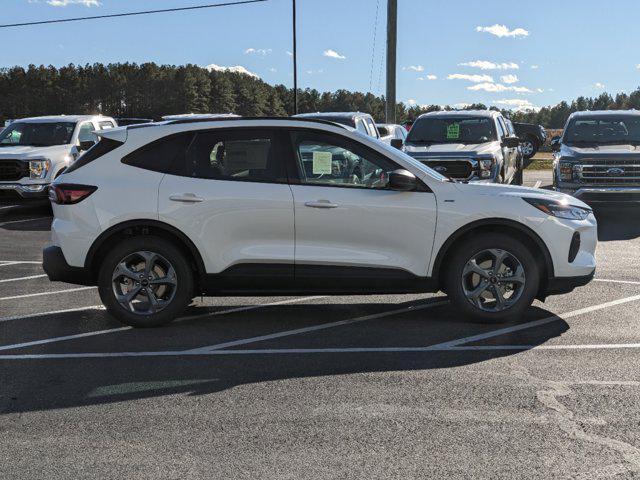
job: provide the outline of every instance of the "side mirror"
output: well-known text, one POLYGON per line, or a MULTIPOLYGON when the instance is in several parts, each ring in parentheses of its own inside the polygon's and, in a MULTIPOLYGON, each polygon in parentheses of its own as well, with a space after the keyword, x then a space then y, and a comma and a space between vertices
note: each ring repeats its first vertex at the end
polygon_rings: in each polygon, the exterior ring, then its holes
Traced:
POLYGON ((81 151, 86 151, 93 147, 95 144, 95 142, 93 141, 82 141, 79 143, 78 150, 81 151))
POLYGON ((561 138, 563 137, 558 136, 554 136, 551 140, 550 144, 551 148, 552 151, 556 152, 560 150, 561 144, 561 138))
POLYGON ((416 190, 418 183, 417 178, 410 172, 406 170, 402 169, 398 169, 389 173, 388 185, 390 189, 398 191, 412 191, 416 190))
POLYGON ((520 144, 520 139, 517 137, 513 136, 511 137, 507 137, 503 138, 502 142, 502 146, 505 148, 517 148, 520 144))
POLYGON ((403 140, 401 139, 393 138, 395 139, 391 139, 390 145, 393 147, 401 150, 404 144, 403 140))

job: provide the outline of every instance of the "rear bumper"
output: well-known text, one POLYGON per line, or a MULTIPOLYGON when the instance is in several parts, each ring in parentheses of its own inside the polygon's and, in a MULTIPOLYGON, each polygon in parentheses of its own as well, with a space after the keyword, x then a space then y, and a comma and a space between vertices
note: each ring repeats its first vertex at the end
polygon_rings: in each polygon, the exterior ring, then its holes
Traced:
POLYGON ((572 292, 576 288, 586 285, 592 281, 595 275, 595 269, 589 274, 584 276, 564 277, 554 277, 549 279, 543 297, 554 295, 564 294, 572 292))
POLYGON ((15 199, 34 200, 43 200, 48 198, 48 190, 49 184, 30 184, 8 183, 0 183, 0 198, 5 197, 11 197, 15 199))
POLYGON ((68 264, 60 247, 53 245, 46 247, 43 251, 43 268, 50 281, 58 281, 72 284, 92 286, 96 283, 94 278, 86 268, 77 267, 73 267, 68 264))

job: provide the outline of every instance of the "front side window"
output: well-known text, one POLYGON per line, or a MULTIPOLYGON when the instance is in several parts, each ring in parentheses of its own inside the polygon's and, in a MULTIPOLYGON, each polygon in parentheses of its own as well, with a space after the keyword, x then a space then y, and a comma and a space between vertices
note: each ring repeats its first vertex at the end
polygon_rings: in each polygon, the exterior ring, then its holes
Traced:
POLYGON ((584 118, 574 119, 568 126, 565 132, 563 140, 565 144, 636 144, 640 143, 640 116, 621 115, 617 116, 611 116, 596 118, 584 118))
POLYGON ((420 118, 415 122, 410 131, 407 138, 408 143, 420 145, 424 144, 428 145, 433 144, 452 144, 456 143, 469 144, 485 143, 497 139, 496 132, 495 122, 492 118, 484 117, 474 117, 454 116, 448 117, 428 116, 420 118))
POLYGON ((328 135, 304 133, 293 133, 293 140, 295 149, 298 173, 301 184, 374 189, 386 189, 388 185, 388 173, 398 168, 396 164, 382 155, 363 148, 346 140, 338 139, 328 135))
POLYGON ((235 131, 213 130, 205 132, 198 132, 187 153, 186 160, 182 174, 190 177, 207 179, 281 183, 286 181, 285 164, 276 152, 274 137, 270 131, 235 131))
POLYGON ((41 147, 70 144, 76 124, 72 122, 28 123, 14 122, 0 133, 0 147, 11 146, 32 146, 41 147))

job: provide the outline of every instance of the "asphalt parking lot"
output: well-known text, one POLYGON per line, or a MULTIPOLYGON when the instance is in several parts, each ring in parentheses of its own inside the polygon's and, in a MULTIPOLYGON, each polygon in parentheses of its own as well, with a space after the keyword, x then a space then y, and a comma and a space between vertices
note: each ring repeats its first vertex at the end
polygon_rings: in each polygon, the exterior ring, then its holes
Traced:
MULTIPOLYGON (((640 478, 640 335, 637 312, 640 306, 640 214, 632 211, 598 212, 600 231, 597 280, 573 293, 536 303, 523 318, 505 325, 484 325, 461 320, 442 295, 275 298, 206 298, 195 301, 184 318, 162 329, 138 330, 123 327, 104 313, 95 289, 48 282, 40 266, 42 246, 48 241, 51 218, 46 207, 0 206, 0 454, 0 478, 292 478, 640 478)), ((545 187, 550 178, 548 172, 527 172, 526 184, 545 187)))

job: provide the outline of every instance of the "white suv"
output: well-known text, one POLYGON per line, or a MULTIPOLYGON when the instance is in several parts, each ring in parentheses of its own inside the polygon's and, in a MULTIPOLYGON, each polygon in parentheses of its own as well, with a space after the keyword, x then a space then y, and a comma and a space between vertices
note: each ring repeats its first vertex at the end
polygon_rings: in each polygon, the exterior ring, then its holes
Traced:
POLYGON ((586 204, 563 194, 535 189, 487 184, 464 184, 451 181, 402 152, 372 138, 331 122, 305 119, 230 119, 222 120, 186 120, 149 124, 98 132, 103 139, 72 166, 52 186, 50 192, 55 217, 52 227, 52 244, 44 250, 44 268, 51 280, 98 286, 101 298, 111 314, 129 325, 144 327, 164 324, 176 318, 195 296, 338 294, 368 294, 445 291, 461 312, 491 321, 516 317, 537 298, 567 292, 590 281, 595 272, 596 220, 586 204))
POLYGON ((116 127, 116 122, 112 118, 100 116, 53 116, 28 118, 13 121, 4 130, 0 131, 0 197, 13 197, 17 199, 30 199, 47 198, 47 190, 50 183, 85 151, 92 147, 98 141, 94 131, 116 127))

